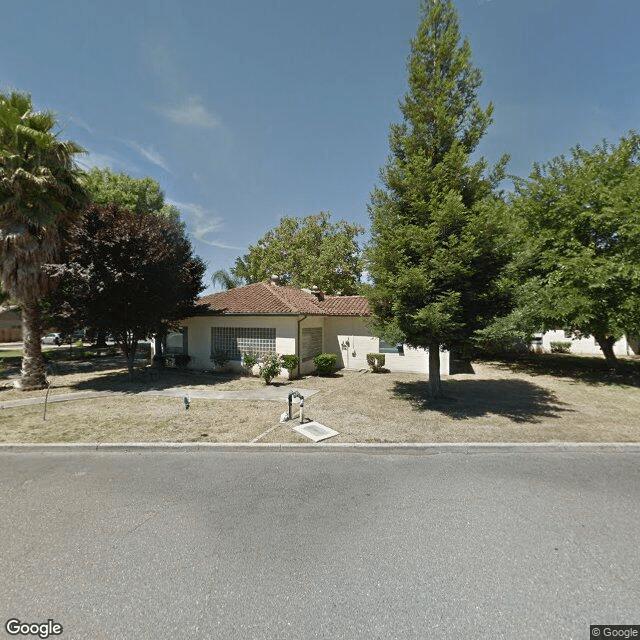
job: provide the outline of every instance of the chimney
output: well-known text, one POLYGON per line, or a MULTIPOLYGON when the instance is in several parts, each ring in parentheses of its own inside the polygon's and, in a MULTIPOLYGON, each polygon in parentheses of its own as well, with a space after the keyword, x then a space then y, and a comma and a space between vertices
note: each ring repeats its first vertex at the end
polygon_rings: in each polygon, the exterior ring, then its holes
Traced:
POLYGON ((316 286, 318 285, 313 285, 311 289, 311 293, 320 301, 324 300, 324 293, 316 286))
POLYGON ((278 275, 274 274, 270 276, 270 281, 273 286, 279 286, 280 282, 280 279, 278 275))

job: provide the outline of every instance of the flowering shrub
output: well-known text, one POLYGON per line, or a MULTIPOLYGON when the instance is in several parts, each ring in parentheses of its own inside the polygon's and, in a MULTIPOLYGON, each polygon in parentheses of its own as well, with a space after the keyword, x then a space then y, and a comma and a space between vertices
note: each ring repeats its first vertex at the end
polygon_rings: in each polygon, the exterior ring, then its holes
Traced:
POLYGON ((259 376, 264 379, 266 384, 270 384, 273 379, 280 374, 282 366, 281 357, 277 354, 273 354, 265 357, 259 365, 259 376))

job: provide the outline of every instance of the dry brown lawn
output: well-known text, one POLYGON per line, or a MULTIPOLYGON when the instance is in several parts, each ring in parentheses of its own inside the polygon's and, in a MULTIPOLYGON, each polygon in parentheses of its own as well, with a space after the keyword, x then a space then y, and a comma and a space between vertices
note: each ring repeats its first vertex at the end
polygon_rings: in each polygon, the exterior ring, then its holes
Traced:
MULTIPOLYGON (((332 378, 309 377, 292 382, 279 382, 286 387, 313 388, 320 392, 305 399, 305 417, 321 422, 340 433, 327 442, 609 442, 640 441, 640 387, 632 385, 602 383, 525 371, 493 363, 473 364, 474 372, 452 376, 444 381, 445 399, 429 402, 424 375, 342 371, 332 378)), ((279 417, 287 405, 272 401, 193 400, 187 412, 180 398, 137 396, 135 392, 170 388, 228 390, 264 388, 261 379, 207 374, 199 375, 169 371, 153 375, 147 370, 129 379, 123 367, 104 362, 97 365, 60 364, 52 379, 51 396, 78 391, 116 391, 124 394, 49 404, 43 421, 43 404, 0 409, 0 442, 72 442, 193 441, 232 442, 309 442, 291 429, 298 422, 279 424, 279 417)), ((0 390, 0 402, 46 394, 4 388, 0 390)))

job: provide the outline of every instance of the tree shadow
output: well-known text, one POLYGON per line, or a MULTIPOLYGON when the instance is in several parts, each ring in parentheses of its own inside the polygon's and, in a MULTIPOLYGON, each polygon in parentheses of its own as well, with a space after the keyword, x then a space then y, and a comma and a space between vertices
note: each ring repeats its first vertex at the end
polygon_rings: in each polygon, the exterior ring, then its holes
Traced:
POLYGON ((434 400, 429 397, 428 385, 425 381, 407 382, 395 382, 393 392, 395 396, 408 401, 416 411, 435 411, 456 420, 464 420, 493 414, 507 418, 516 423, 538 423, 544 418, 560 418, 563 412, 572 411, 567 404, 559 401, 553 392, 527 381, 502 379, 451 381, 443 382, 444 397, 434 400))
POLYGON ((193 372, 186 369, 158 368, 138 366, 133 375, 129 375, 126 369, 126 362, 122 358, 119 363, 108 368, 94 368, 89 371, 101 374, 74 383, 71 387, 78 391, 86 390, 99 391, 116 391, 124 393, 135 393, 154 390, 164 390, 170 388, 200 385, 214 386, 240 380, 243 376, 239 373, 209 373, 193 372))
POLYGON ((623 385, 640 387, 640 358, 618 358, 615 370, 603 357, 566 354, 549 354, 543 353, 525 355, 511 360, 489 361, 492 366, 518 373, 525 373, 532 376, 541 375, 550 375, 582 382, 593 385, 623 385))

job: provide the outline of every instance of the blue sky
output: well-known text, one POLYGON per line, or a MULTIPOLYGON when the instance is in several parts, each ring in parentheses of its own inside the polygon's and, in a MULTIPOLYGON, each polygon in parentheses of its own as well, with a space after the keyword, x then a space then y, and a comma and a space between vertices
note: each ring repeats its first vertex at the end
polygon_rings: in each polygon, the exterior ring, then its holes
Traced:
MULTIPOLYGON (((0 89, 30 92, 36 106, 57 112, 63 138, 73 139, 89 151, 81 162, 158 180, 168 201, 180 207, 195 250, 209 265, 209 273, 228 267, 283 216, 303 216, 329 210, 335 218, 368 225, 367 203, 388 154, 388 125, 401 119, 397 103, 406 90, 406 58, 418 25, 418 0, 112 0, 103 4, 79 0, 23 0, 4 9, 0 53, 0 89)), ((493 162, 503 153, 510 153, 509 173, 527 176, 533 162, 544 162, 578 144, 589 148, 604 139, 614 142, 631 129, 640 129, 640 53, 637 42, 640 2, 629 0, 457 0, 462 32, 470 39, 476 65, 483 71, 482 103, 494 102, 494 122, 478 151, 493 162)))

